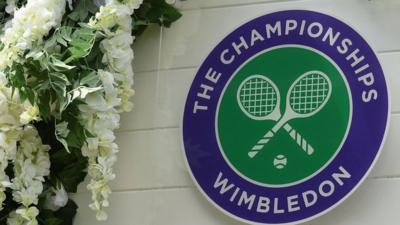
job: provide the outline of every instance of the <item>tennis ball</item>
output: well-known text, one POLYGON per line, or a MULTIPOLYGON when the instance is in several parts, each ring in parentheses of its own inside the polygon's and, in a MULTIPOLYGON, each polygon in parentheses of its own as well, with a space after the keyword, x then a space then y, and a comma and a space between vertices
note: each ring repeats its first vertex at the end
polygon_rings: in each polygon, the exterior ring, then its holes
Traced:
POLYGON ((275 168, 279 169, 283 169, 287 164, 287 158, 283 155, 277 155, 274 159, 273 163, 275 167, 275 168))

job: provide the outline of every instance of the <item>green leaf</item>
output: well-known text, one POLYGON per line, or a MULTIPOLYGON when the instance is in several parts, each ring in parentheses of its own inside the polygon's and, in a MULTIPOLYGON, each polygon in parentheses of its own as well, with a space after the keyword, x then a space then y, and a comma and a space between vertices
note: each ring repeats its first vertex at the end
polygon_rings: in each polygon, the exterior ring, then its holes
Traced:
POLYGON ((57 42, 61 44, 66 47, 67 47, 67 42, 69 42, 73 39, 71 37, 73 29, 73 28, 68 26, 64 26, 59 29, 59 35, 57 37, 57 42))
POLYGON ((63 62, 68 63, 74 60, 86 57, 90 52, 95 42, 96 38, 96 31, 93 29, 86 27, 82 27, 78 29, 72 34, 72 39, 69 43, 70 47, 69 46, 68 51, 70 54, 70 56, 63 62))
POLYGON ((80 162, 76 162, 69 165, 63 168, 63 170, 58 173, 57 176, 61 181, 63 184, 66 191, 75 193, 77 190, 78 185, 83 181, 86 176, 86 172, 82 172, 87 168, 87 165, 80 162))
POLYGON ((55 213, 56 216, 63 219, 63 223, 60 225, 73 225, 73 221, 77 212, 78 206, 73 200, 69 199, 69 200, 66 206, 60 209, 56 212, 55 213))
MULTIPOLYGON (((45 120, 49 120, 51 116, 51 111, 52 99, 53 99, 51 94, 48 94, 44 91, 42 91, 38 90, 38 96, 36 104, 38 105, 40 114, 40 117, 45 120)), ((47 85, 49 85, 49 81, 46 81, 47 85)), ((46 84, 43 85, 43 86, 44 87, 46 84)))
POLYGON ((74 21, 86 21, 90 14, 93 14, 97 12, 98 10, 97 6, 95 5, 93 0, 80 0, 76 6, 74 7, 74 11, 68 15, 69 18, 74 21))
POLYGON ((99 91, 100 90, 102 90, 102 87, 89 88, 84 86, 80 86, 80 87, 74 89, 68 93, 70 97, 69 100, 71 103, 74 99, 79 98, 84 99, 87 95, 87 94, 99 91))
POLYGON ((71 104, 63 113, 63 120, 65 120, 69 122, 68 126, 71 132, 69 134, 67 138, 67 141, 70 147, 72 147, 76 148, 80 150, 84 143, 87 138, 87 132, 84 127, 79 123, 80 119, 79 114, 80 116, 81 112, 79 109, 79 105, 83 103, 78 100, 77 99, 75 104, 71 104))
POLYGON ((5 73, 8 75, 9 81, 14 88, 20 88, 26 83, 24 70, 22 65, 18 63, 14 63, 10 69, 10 70, 5 73))
POLYGON ((76 67, 74 66, 72 66, 68 65, 60 60, 54 57, 55 56, 50 56, 51 67, 56 71, 60 72, 61 71, 71 70, 72 69, 76 67))
POLYGON ((98 74, 94 71, 87 71, 89 70, 82 72, 82 78, 81 78, 79 83, 81 86, 96 87, 99 85, 100 80, 98 74))
POLYGON ((66 138, 67 138, 70 131, 68 128, 68 122, 64 121, 60 123, 56 123, 55 128, 55 136, 58 141, 62 144, 67 152, 70 153, 70 152, 66 138))
MULTIPOLYGON (((77 211, 78 207, 76 203, 73 200, 69 199, 66 205, 55 212, 43 208, 43 204, 39 204, 39 208, 40 212, 38 219, 40 225, 73 225, 73 221, 77 211)), ((45 201, 43 197, 41 201, 45 201)))
POLYGON ((52 218, 48 218, 44 220, 44 224, 42 225, 59 225, 63 223, 64 221, 61 219, 54 217, 52 218))
POLYGON ((31 58, 35 60, 37 60, 44 56, 44 52, 36 49, 37 50, 33 50, 28 53, 25 57, 27 59, 31 58))
POLYGON ((74 100, 78 98, 83 99, 88 95, 86 94, 92 93, 98 91, 102 89, 102 87, 99 87, 91 88, 83 86, 80 86, 68 92, 66 98, 63 102, 63 105, 60 107, 61 111, 65 110, 74 100))
POLYGON ((178 20, 182 15, 176 8, 169 4, 164 1, 166 0, 145 0, 138 10, 136 10, 133 16, 133 28, 132 33, 136 36, 140 35, 147 28, 149 24, 157 24, 161 26, 170 27, 172 23, 178 20))
POLYGON ((70 84, 67 77, 63 74, 58 72, 51 72, 53 73, 49 73, 49 84, 51 88, 55 91, 60 98, 65 98, 66 96, 66 86, 70 84))
POLYGON ((72 154, 62 150, 58 150, 58 151, 53 152, 51 156, 52 167, 52 171, 54 171, 58 172, 62 170, 62 168, 77 161, 76 157, 72 154))
POLYGON ((72 35, 73 27, 67 26, 63 26, 56 29, 56 30, 52 36, 45 42, 44 49, 49 49, 54 47, 57 43, 60 44, 65 47, 68 47, 68 42, 70 42, 72 40, 71 35, 72 35))

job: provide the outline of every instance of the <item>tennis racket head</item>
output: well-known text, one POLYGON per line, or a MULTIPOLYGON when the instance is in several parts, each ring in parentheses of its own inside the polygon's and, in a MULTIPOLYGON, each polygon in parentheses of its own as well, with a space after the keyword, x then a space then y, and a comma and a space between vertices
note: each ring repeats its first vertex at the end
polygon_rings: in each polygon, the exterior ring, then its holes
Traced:
POLYGON ((300 76, 292 85, 289 89, 287 96, 287 108, 290 108, 297 117, 308 117, 313 115, 320 111, 325 105, 328 101, 331 95, 332 89, 332 85, 330 80, 328 76, 324 73, 320 71, 309 71, 300 76))
POLYGON ((237 93, 237 100, 241 110, 247 116, 252 119, 257 120, 275 120, 279 119, 280 115, 280 94, 278 89, 276 85, 268 78, 262 75, 252 75, 243 80, 239 87, 237 93))

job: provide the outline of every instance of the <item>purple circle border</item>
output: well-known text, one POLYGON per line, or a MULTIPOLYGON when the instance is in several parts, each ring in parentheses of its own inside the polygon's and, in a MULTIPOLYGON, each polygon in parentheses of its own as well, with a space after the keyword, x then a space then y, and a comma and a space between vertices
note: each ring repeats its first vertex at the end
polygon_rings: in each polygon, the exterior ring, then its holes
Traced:
POLYGON ((388 89, 381 66, 376 55, 367 42, 350 26, 335 18, 321 13, 303 10, 289 10, 268 14, 257 18, 241 26, 227 36, 217 45, 203 62, 198 70, 187 97, 184 111, 182 129, 184 152, 190 172, 200 190, 216 206, 232 216, 246 222, 261 224, 282 224, 302 222, 308 220, 329 210, 347 197, 360 183, 366 176, 376 160, 386 135, 389 117, 389 102, 388 89), (323 170, 313 177, 306 181, 289 187, 276 188, 259 186, 243 179, 230 168, 219 150, 214 127, 216 111, 219 98, 224 87, 237 68, 257 53, 275 46, 288 45, 303 45, 319 50, 336 62, 343 72, 351 89, 353 106, 353 115, 348 135, 340 151, 332 162, 323 170), (236 57, 235 61, 229 66, 222 64, 219 59, 219 54, 243 34, 250 33, 252 29, 263 30, 266 23, 273 24, 277 21, 285 21, 289 19, 300 21, 305 20, 309 23, 313 21, 321 23, 325 27, 331 27, 353 41, 353 48, 359 48, 375 77, 374 89, 378 91, 379 95, 377 100, 367 104, 363 103, 360 96, 365 87, 356 78, 354 70, 341 54, 336 51, 330 45, 306 36, 292 35, 276 37, 276 36, 255 45, 236 57), (301 204, 302 210, 294 212, 276 215, 271 213, 263 214, 254 212, 230 202, 228 197, 219 194, 213 187, 214 182, 220 171, 233 183, 249 193, 259 196, 266 196, 272 199, 277 198, 284 199, 288 196, 299 194, 307 190, 316 190, 321 182, 329 178, 331 174, 338 171, 339 166, 343 166, 353 176, 344 185, 337 188, 332 196, 324 198, 319 197, 317 204, 307 209, 301 204), (213 97, 207 102, 209 110, 193 115, 193 105, 201 83, 204 82, 204 76, 210 67, 223 74, 212 92, 213 97))

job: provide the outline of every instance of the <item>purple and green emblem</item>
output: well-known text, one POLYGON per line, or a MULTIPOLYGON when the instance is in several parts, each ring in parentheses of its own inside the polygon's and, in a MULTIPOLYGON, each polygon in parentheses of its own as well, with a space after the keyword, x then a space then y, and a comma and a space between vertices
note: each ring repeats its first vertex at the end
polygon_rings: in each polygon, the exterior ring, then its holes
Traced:
POLYGON ((220 42, 202 63, 191 86, 185 105, 182 129, 184 151, 188 166, 194 180, 201 192, 219 209, 238 220, 253 224, 292 224, 307 221, 324 213, 336 206, 351 194, 366 177, 377 159, 385 139, 389 118, 389 98, 385 78, 377 56, 365 40, 350 26, 333 17, 312 11, 291 10, 268 14, 255 19, 239 27, 220 42))

